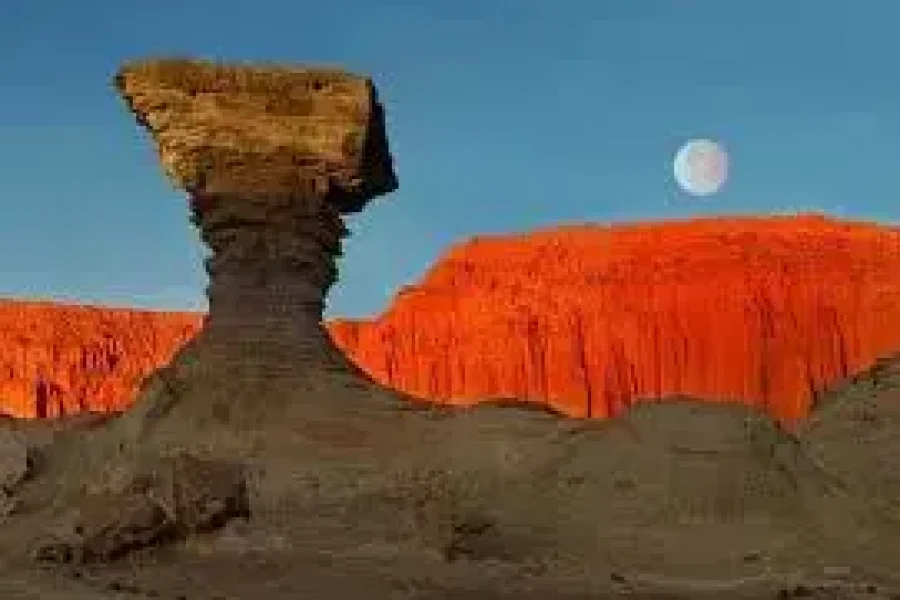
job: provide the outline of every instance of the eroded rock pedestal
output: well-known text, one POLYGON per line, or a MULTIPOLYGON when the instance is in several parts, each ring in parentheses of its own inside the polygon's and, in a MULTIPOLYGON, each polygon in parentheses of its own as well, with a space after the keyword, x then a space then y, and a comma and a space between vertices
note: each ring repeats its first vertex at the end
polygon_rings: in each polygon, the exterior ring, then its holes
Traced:
MULTIPOLYGON (((176 358, 163 377, 169 377, 183 395, 205 395, 208 405, 216 403, 216 389, 233 398, 239 396, 260 405, 280 390, 294 394, 299 390, 290 382, 308 380, 312 370, 320 377, 346 375, 363 378, 334 346, 321 325, 324 296, 336 279, 335 258, 341 254, 341 239, 347 234, 341 215, 361 210, 369 201, 398 187, 385 136, 383 112, 370 79, 337 71, 257 66, 230 66, 175 60, 133 63, 121 69, 115 83, 139 122, 149 129, 168 177, 189 193, 192 220, 212 253, 207 262, 210 312, 204 329, 176 358)), ((144 395, 159 393, 153 386, 144 395)))
MULTIPOLYGON (((296 475, 295 459, 317 436, 353 438, 352 425, 340 417, 343 388, 356 390, 343 410, 379 406, 377 385, 367 402, 353 402, 369 382, 332 343, 321 324, 325 294, 336 279, 336 262, 346 230, 341 215, 360 210, 372 199, 397 187, 385 136, 383 114, 370 80, 341 72, 280 67, 232 66, 173 60, 135 63, 121 69, 115 83, 139 122, 148 128, 168 176, 189 194, 192 220, 212 253, 206 261, 210 310, 202 332, 147 381, 131 409, 83 442, 75 443, 59 473, 58 503, 69 507, 44 538, 35 541, 32 556, 41 561, 80 563, 114 558, 134 549, 217 527, 252 510, 245 492, 249 464, 263 452, 267 473, 283 468, 296 475)), ((394 396, 382 393, 380 406, 393 405, 394 396)), ((303 468, 318 470, 314 459, 303 468)), ((290 496, 283 484, 279 498, 290 496)))

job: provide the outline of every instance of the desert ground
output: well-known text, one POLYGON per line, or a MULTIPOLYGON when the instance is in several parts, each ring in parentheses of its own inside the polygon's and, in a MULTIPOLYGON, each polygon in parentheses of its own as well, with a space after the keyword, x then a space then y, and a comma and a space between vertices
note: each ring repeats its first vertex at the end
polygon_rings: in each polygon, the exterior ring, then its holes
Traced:
MULTIPOLYGON (((499 598, 716 598, 897 598, 898 473, 896 466, 900 361, 889 360, 832 391, 799 432, 784 432, 768 418, 742 406, 681 400, 640 404, 622 418, 608 421, 575 420, 529 407, 483 404, 467 409, 437 409, 412 402, 334 372, 309 373, 292 381, 284 403, 259 412, 251 400, 232 403, 227 416, 214 404, 137 407, 119 417, 83 417, 64 422, 8 421, 3 431, 6 519, 0 544, 4 566, 0 587, 8 598, 499 598), (258 413, 252 425, 243 411, 258 413)), ((166 373, 148 385, 162 387, 166 373)))

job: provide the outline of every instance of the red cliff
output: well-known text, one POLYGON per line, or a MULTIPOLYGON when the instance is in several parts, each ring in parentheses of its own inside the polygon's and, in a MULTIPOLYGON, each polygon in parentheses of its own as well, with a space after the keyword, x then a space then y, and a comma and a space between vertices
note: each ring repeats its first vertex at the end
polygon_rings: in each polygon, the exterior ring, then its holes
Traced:
POLYGON ((89 411, 106 412, 124 409, 132 399, 141 380, 149 373, 168 362, 175 351, 199 330, 203 316, 193 313, 159 313, 144 311, 77 306, 38 302, 5 301, 0 304, 0 412, 19 417, 53 416, 89 411))
POLYGON ((343 321, 330 324, 335 340, 376 380, 416 395, 456 403, 468 403, 478 398, 515 396, 547 401, 571 415, 603 417, 616 414, 636 399, 680 394, 760 404, 777 417, 790 421, 805 414, 818 390, 900 348, 900 230, 871 224, 836 221, 818 216, 714 219, 607 227, 586 225, 520 235, 479 238, 452 249, 417 285, 404 289, 387 312, 372 321, 343 321))
MULTIPOLYGON (((602 417, 614 414, 636 399, 680 394, 761 404, 779 418, 790 420, 806 414, 816 391, 900 348, 900 229, 807 216, 790 218, 735 218, 606 227, 578 226, 521 235, 478 238, 452 249, 426 275, 420 284, 404 288, 384 315, 369 321, 334 321, 328 324, 334 338, 360 366, 381 382, 419 396, 461 404, 487 397, 521 397, 544 401, 573 415, 602 417)), ((141 379, 172 356, 176 349, 200 330, 202 315, 187 313, 158 313, 36 303, 0 302, 0 410, 16 416, 116 410, 126 407, 141 379)))

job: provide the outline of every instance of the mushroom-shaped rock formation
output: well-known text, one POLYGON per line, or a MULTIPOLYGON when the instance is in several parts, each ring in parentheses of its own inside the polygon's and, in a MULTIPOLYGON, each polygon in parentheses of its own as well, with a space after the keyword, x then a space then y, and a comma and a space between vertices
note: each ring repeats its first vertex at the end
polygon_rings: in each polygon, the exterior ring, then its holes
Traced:
POLYGON ((29 550, 34 560, 67 563, 102 561, 172 538, 221 527, 234 518, 256 512, 255 526, 275 530, 283 525, 271 505, 306 498, 322 477, 347 484, 362 475, 351 466, 356 455, 375 474, 385 461, 368 460, 373 449, 371 419, 360 410, 368 406, 394 426, 409 412, 397 411, 397 395, 374 385, 333 345, 321 322, 325 294, 336 278, 336 262, 346 230, 341 215, 361 210, 368 201, 397 187, 384 129, 383 113, 370 80, 338 71, 269 66, 232 66, 183 60, 160 60, 127 64, 115 77, 116 86, 141 124, 149 129, 167 174, 189 194, 193 221, 213 253, 207 262, 210 310, 203 331, 177 353, 170 364, 149 377, 132 408, 56 454, 50 448, 42 482, 54 481, 51 492, 40 486, 21 491, 23 505, 33 506, 44 492, 67 509, 48 530, 32 539, 29 550), (322 462, 339 454, 337 470, 322 462), (253 499, 243 491, 253 487, 253 499))
POLYGON ((141 124, 149 130, 158 148, 159 158, 171 180, 190 194, 193 220, 213 255, 208 259, 210 315, 198 347, 215 345, 223 352, 241 355, 241 343, 249 340, 306 346, 303 355, 322 353, 326 342, 320 324, 325 293, 336 279, 335 258, 341 253, 341 238, 347 233, 340 215, 361 210, 369 201, 398 187, 385 135, 383 112, 371 80, 339 71, 257 66, 227 66, 181 60, 135 62, 122 68, 115 78, 116 86, 141 124))
MULTIPOLYGON (((217 389, 229 397, 260 403, 281 391, 297 393, 297 378, 308 381, 309 371, 318 369, 320 377, 348 374, 363 381, 363 377, 334 346, 321 323, 325 293, 337 278, 335 260, 341 251, 341 239, 347 233, 341 215, 361 210, 371 199, 394 190, 398 185, 387 143, 383 112, 370 79, 335 70, 253 65, 236 66, 185 60, 157 60, 129 63, 115 77, 116 86, 139 122, 149 129, 168 177, 189 193, 193 221, 212 254, 207 260, 209 312, 203 332, 177 355, 164 377, 178 381, 183 395, 203 395, 213 405, 217 389)), ((161 389, 152 386, 144 395, 158 396, 161 389)))

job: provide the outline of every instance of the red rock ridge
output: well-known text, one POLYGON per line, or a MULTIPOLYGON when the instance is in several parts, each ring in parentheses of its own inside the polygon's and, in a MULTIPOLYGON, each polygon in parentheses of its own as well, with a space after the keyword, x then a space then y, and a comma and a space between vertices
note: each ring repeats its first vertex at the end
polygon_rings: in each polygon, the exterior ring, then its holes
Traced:
MULTIPOLYGON (((517 396, 546 402, 573 415, 602 417, 616 414, 635 399, 680 394, 761 404, 779 418, 791 420, 807 413, 815 391, 900 349, 900 229, 803 215, 799 217, 710 219, 604 227, 585 225, 520 235, 478 238, 450 250, 416 286, 405 287, 385 313, 374 320, 336 320, 327 324, 335 340, 364 369, 382 383, 437 401, 467 404, 480 398, 517 396)), ((0 410, 15 416, 120 410, 130 402, 141 379, 166 361, 202 327, 202 314, 166 313, 9 301, 0 303, 0 410)))
POLYGON ((793 217, 718 218, 607 227, 588 225, 562 228, 529 234, 479 238, 455 247, 430 270, 419 285, 406 288, 384 314, 370 321, 337 321, 330 324, 332 335, 356 362, 380 382, 419 396, 465 405, 480 398, 516 396, 546 401, 571 415, 604 417, 617 414, 636 399, 680 394, 761 404, 774 416, 789 421, 807 414, 816 391, 900 348, 900 230, 874 224, 837 221, 817 215, 793 217))
POLYGON ((166 313, 57 304, 45 302, 0 301, 0 411, 15 417, 53 416, 83 412, 109 412, 124 409, 134 396, 141 380, 149 373, 168 362, 175 351, 200 329, 203 316, 195 313, 166 313))

